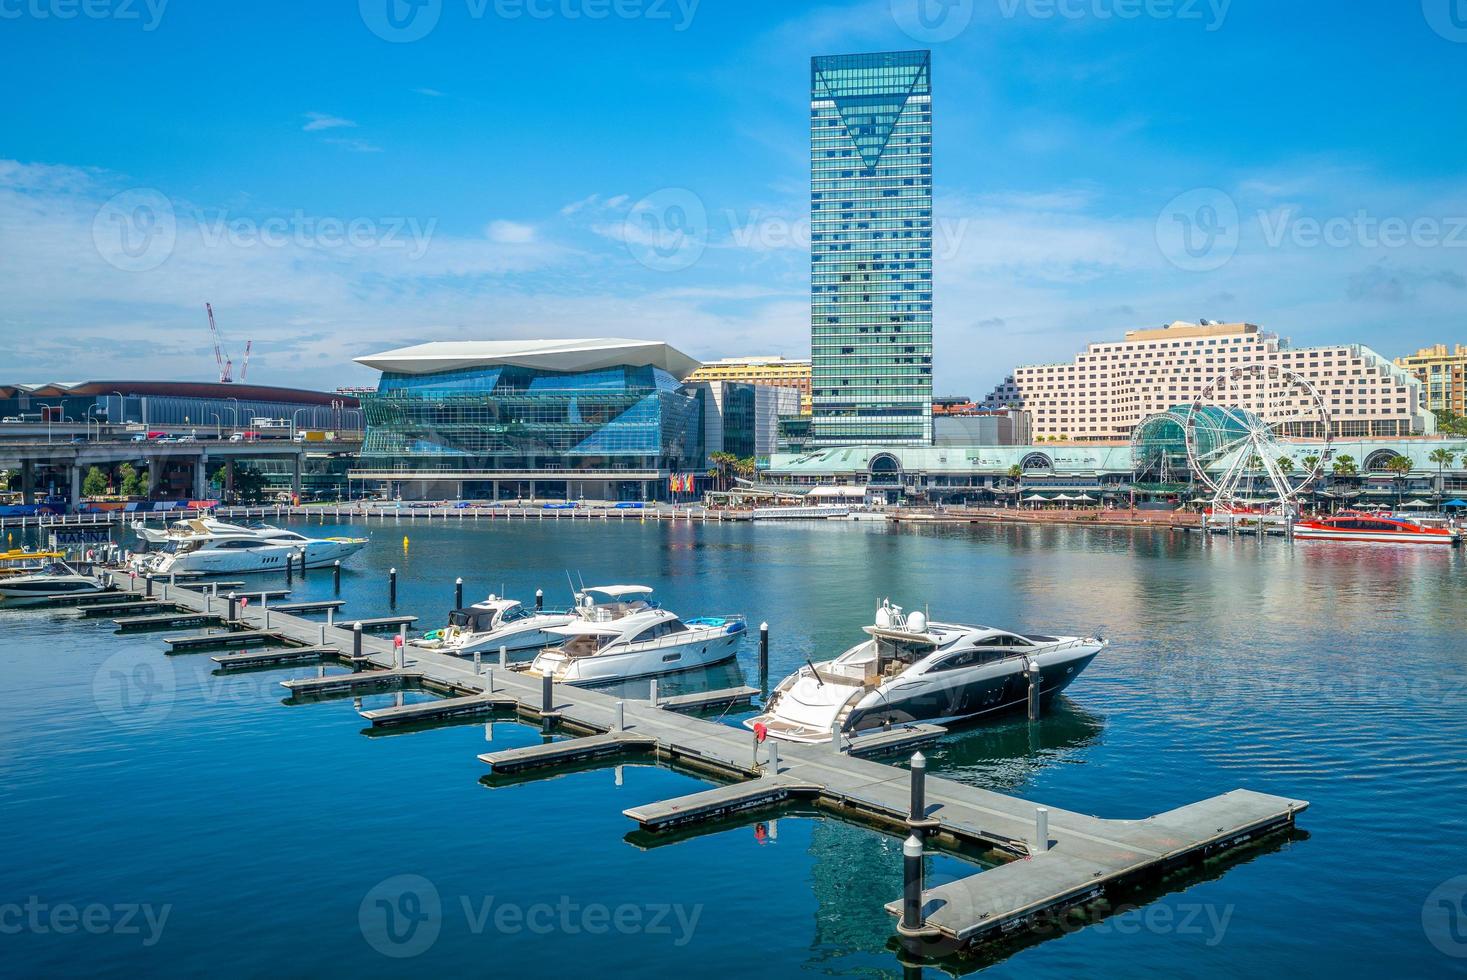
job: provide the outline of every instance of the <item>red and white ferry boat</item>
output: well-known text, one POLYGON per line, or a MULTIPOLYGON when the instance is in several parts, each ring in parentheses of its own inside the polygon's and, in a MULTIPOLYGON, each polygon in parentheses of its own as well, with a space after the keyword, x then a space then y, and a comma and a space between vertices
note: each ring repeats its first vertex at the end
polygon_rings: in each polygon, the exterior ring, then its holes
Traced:
POLYGON ((1337 515, 1299 520, 1294 525, 1295 538, 1302 539, 1348 540, 1393 543, 1413 543, 1455 545, 1460 542, 1459 532, 1452 528, 1429 526, 1392 516, 1358 512, 1343 512, 1337 515))

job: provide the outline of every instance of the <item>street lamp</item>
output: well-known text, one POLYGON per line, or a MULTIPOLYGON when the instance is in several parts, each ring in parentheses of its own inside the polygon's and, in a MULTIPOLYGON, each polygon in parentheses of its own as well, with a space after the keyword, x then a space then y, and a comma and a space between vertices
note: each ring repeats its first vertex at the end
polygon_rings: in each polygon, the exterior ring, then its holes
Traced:
POLYGON ((216 440, 222 440, 222 418, 220 414, 221 413, 211 412, 209 414, 215 418, 216 422, 216 440))
POLYGON ((225 399, 235 404, 231 407, 232 417, 232 435, 238 431, 238 416, 239 406, 237 398, 232 396, 225 399))
POLYGON ((309 408, 299 408, 293 413, 291 419, 291 436, 292 442, 294 442, 297 429, 297 417, 303 412, 312 410, 309 408))

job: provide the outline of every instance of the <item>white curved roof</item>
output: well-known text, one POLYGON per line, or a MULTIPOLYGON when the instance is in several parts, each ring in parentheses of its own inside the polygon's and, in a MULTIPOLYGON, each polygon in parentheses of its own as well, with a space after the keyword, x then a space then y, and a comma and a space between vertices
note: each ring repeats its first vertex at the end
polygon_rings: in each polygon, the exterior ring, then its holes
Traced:
POLYGON ((657 367, 682 380, 699 368, 701 363, 663 342, 614 338, 588 339, 475 341, 432 342, 356 358, 357 363, 380 371, 409 374, 426 374, 471 367, 509 365, 560 372, 584 372, 627 365, 657 367))

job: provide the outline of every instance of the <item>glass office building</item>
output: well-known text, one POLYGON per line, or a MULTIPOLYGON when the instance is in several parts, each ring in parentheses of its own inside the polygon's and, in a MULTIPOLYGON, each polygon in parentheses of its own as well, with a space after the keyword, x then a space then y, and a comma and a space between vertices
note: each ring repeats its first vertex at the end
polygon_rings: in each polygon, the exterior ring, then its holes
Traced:
POLYGON ((377 391, 361 397, 368 431, 354 480, 388 485, 403 498, 578 499, 641 500, 662 498, 672 475, 703 471, 702 406, 696 393, 684 389, 680 378, 695 371, 698 363, 663 344, 637 341, 598 340, 428 344, 358 360, 383 371, 377 391))
POLYGON ((807 445, 817 447, 861 443, 926 444, 932 441, 932 195, 930 51, 813 57, 811 77, 812 417, 807 445))

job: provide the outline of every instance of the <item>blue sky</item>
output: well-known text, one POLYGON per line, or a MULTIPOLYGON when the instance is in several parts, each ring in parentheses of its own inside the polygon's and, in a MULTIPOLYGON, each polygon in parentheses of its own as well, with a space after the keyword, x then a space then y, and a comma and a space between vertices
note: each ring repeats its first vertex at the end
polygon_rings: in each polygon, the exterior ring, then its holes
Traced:
POLYGON ((923 47, 933 49, 937 215, 936 328, 938 392, 981 396, 1017 363, 1069 359, 1085 342, 1176 319, 1249 319, 1302 344, 1361 342, 1392 356, 1432 342, 1467 342, 1467 128, 1467 0, 1330 3, 1296 0, 864 0, 823 4, 730 0, 346 0, 330 3, 84 0, 0 0, 0 79, 9 95, 0 111, 0 345, 7 379, 34 381, 116 377, 209 378, 214 372, 202 304, 212 302, 235 358, 252 337, 251 381, 325 387, 373 380, 351 357, 425 339, 616 335, 667 339, 696 356, 808 354, 807 91, 810 55, 923 47))

